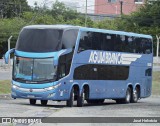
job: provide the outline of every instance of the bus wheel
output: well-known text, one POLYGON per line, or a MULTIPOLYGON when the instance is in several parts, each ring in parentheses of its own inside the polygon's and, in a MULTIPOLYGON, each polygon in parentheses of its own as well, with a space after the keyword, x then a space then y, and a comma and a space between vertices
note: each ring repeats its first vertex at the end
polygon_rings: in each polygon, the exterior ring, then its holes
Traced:
POLYGON ((77 105, 78 107, 82 107, 84 104, 85 99, 85 95, 84 88, 83 88, 81 93, 82 94, 78 95, 77 101, 77 105))
POLYGON ((34 99, 29 99, 29 101, 31 105, 35 105, 36 104, 36 100, 34 99))
POLYGON ((73 87, 70 93, 70 96, 69 101, 68 99, 66 103, 68 107, 73 107, 74 98, 75 94, 74 92, 74 88, 73 87))
POLYGON ((138 88, 136 87, 135 91, 132 93, 131 102, 133 103, 137 103, 139 98, 139 93, 140 93, 138 88))
POLYGON ((124 103, 130 103, 131 99, 131 90, 128 86, 126 93, 125 100, 124 98, 124 103))
POLYGON ((47 106, 48 101, 49 100, 41 100, 41 105, 45 106, 46 104, 47 106))

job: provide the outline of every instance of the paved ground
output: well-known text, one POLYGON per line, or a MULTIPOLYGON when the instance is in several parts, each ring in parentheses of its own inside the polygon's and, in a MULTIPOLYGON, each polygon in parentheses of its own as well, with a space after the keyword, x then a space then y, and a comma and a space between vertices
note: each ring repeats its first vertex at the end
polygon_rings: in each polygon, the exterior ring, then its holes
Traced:
POLYGON ((11 80, 11 71, 0 71, 0 80, 11 80))
MULTIPOLYGON (((36 106, 29 105, 29 101, 24 99, 15 99, 17 100, 6 98, 0 98, 0 117, 160 117, 160 96, 153 96, 145 99, 141 99, 138 103, 126 104, 116 104, 115 101, 111 100, 105 100, 105 103, 100 105, 87 105, 87 102, 84 107, 76 107, 76 106, 71 108, 65 106, 65 102, 61 102, 49 101, 48 105, 46 106, 41 106, 39 100, 36 106)), ((84 125, 90 126, 91 125, 95 125, 100 126, 98 125, 103 125, 105 124, 88 123, 84 125)), ((124 125, 130 125, 134 125, 129 123, 124 125)), ((54 124, 57 125, 66 125, 64 124, 54 124)), ((147 125, 145 124, 139 124, 143 126, 147 125)), ((158 126, 158 124, 151 124, 155 126, 157 125, 158 126)), ((29 124, 32 125, 38 125, 36 124, 29 124)), ((82 125, 80 124, 75 124, 78 125, 82 125)), ((41 124, 42 126, 45 124, 41 124)), ((46 125, 50 125, 52 124, 48 124, 46 125)))

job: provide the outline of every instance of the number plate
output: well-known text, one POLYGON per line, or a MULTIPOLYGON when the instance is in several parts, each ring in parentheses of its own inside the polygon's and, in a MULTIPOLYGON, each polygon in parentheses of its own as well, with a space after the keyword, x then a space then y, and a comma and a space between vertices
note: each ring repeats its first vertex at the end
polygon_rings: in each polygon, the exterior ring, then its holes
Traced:
POLYGON ((26 97, 31 98, 35 98, 35 96, 33 95, 29 95, 26 97))

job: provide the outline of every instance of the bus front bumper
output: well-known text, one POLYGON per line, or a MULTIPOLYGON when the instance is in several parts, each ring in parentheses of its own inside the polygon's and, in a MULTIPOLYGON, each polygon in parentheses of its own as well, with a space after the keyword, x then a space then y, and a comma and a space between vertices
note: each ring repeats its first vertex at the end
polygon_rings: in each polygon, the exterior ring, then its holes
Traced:
POLYGON ((59 100, 67 100, 69 98, 68 91, 64 90, 52 89, 54 90, 45 91, 42 89, 35 89, 37 90, 32 89, 28 89, 22 88, 24 89, 20 88, 22 89, 16 89, 12 87, 12 91, 11 94, 12 98, 15 98, 13 99, 18 98, 30 99, 43 100, 56 100, 54 101, 59 100))

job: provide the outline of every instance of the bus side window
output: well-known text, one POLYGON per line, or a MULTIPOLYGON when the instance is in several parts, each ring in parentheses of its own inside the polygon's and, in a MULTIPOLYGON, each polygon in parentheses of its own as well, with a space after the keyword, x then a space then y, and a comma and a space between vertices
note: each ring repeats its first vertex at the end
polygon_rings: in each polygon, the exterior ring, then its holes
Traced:
POLYGON ((113 51, 114 49, 114 43, 113 45, 114 40, 114 36, 110 34, 103 34, 102 48, 102 50, 107 51, 113 51))
POLYGON ((144 48, 144 52, 145 54, 149 54, 152 53, 152 41, 149 39, 145 39, 144 48))
POLYGON ((146 76, 152 76, 152 70, 153 69, 149 68, 147 70, 146 68, 145 75, 146 76))
POLYGON ((78 30, 74 29, 69 29, 71 30, 66 30, 63 35, 62 40, 62 49, 65 48, 63 49, 71 48, 75 47, 75 45, 78 33, 78 30))
POLYGON ((90 33, 91 32, 82 32, 81 35, 79 44, 78 53, 92 48, 92 37, 90 33))
POLYGON ((74 73, 74 77, 72 77, 76 80, 91 80, 92 79, 91 76, 90 72, 92 68, 92 65, 84 65, 80 66, 76 68, 75 67, 74 73))
POLYGON ((62 78, 69 74, 72 60, 73 54, 73 52, 70 53, 65 55, 60 56, 58 66, 58 79, 62 78))
POLYGON ((95 50, 101 50, 102 34, 103 33, 93 32, 92 33, 92 49, 95 50))
POLYGON ((58 79, 63 78, 65 75, 65 68, 66 70, 65 61, 65 56, 60 56, 59 61, 58 65, 59 63, 58 68, 58 79))

